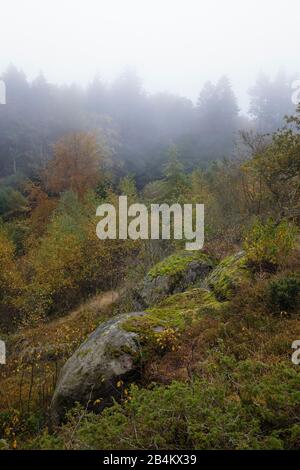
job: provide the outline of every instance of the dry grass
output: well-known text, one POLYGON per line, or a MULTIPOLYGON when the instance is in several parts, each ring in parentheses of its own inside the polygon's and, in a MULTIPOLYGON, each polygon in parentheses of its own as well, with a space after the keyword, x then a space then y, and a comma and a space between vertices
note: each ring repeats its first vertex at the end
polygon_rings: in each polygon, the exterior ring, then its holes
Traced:
POLYGON ((24 329, 9 337, 7 344, 8 356, 6 365, 1 367, 0 374, 0 411, 15 408, 21 411, 32 409, 38 406, 44 409, 48 406, 54 389, 60 368, 65 361, 79 345, 99 324, 107 319, 111 313, 111 306, 120 298, 117 291, 109 291, 96 296, 66 316, 54 320, 48 323, 43 323, 35 327, 24 329))

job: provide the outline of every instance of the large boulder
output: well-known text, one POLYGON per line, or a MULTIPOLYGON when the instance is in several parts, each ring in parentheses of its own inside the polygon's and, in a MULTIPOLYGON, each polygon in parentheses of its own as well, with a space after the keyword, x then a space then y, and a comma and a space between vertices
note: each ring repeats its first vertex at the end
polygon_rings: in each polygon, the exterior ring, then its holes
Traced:
POLYGON ((142 282, 134 290, 134 306, 138 309, 143 309, 156 304, 163 299, 175 293, 183 292, 189 287, 203 280, 210 272, 214 266, 214 262, 205 254, 201 252, 192 252, 186 251, 171 255, 153 267, 142 282))
POLYGON ((197 321, 204 315, 216 315, 222 311, 223 304, 217 301, 213 293, 203 288, 198 287, 187 291, 171 295, 152 308, 145 311, 119 315, 99 326, 77 350, 62 368, 51 405, 52 423, 60 423, 67 410, 72 408, 77 401, 87 407, 92 408, 95 401, 96 411, 100 411, 106 406, 110 405, 114 399, 119 399, 122 395, 122 383, 125 387, 131 382, 139 378, 144 366, 149 360, 153 360, 153 353, 163 354, 167 351, 172 350, 173 342, 185 331, 186 327, 197 321))
POLYGON ((123 325, 129 320, 143 316, 145 312, 136 312, 132 313, 119 315, 99 326, 77 350, 69 359, 62 368, 51 404, 51 415, 53 424, 59 423, 66 413, 77 401, 86 406, 90 406, 97 400, 98 410, 112 403, 113 398, 118 398, 121 392, 118 383, 136 378, 138 374, 138 366, 135 359, 139 351, 138 337, 137 333, 124 329, 123 325))

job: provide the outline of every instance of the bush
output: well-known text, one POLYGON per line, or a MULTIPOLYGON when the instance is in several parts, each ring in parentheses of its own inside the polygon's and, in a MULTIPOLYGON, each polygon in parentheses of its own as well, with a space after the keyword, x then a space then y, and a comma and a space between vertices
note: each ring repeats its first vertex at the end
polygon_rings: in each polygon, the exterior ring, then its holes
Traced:
POLYGON ((84 298, 100 289, 110 289, 121 276, 126 268, 127 256, 130 251, 133 241, 125 242, 121 240, 109 240, 101 241, 97 238, 95 229, 97 221, 95 214, 95 209, 98 201, 93 193, 86 193, 85 198, 81 200, 75 193, 67 192, 62 197, 44 233, 40 238, 38 243, 33 245, 25 256, 27 272, 27 282, 24 300, 26 317, 37 319, 43 316, 65 312, 77 304, 84 298))
MULTIPOLYGON (((5 411, 0 411, 0 449, 15 449, 22 447, 23 441, 29 438, 29 436, 37 434, 45 424, 45 418, 41 412, 22 412, 14 408, 10 408, 5 411)), ((42 437, 38 438, 42 440, 42 437)))
POLYGON ((31 448, 53 448, 54 444, 66 449, 170 449, 291 449, 299 447, 299 397, 300 377, 297 370, 282 363, 271 365, 252 360, 238 361, 232 356, 215 353, 216 363, 203 364, 208 380, 195 377, 188 383, 173 381, 169 386, 157 385, 142 389, 133 384, 128 390, 124 389, 124 400, 103 411, 100 415, 89 412, 79 405, 69 412, 68 421, 52 438, 43 436, 31 443, 31 448))
POLYGON ((272 308, 274 312, 279 312, 284 311, 289 312, 294 310, 299 302, 300 284, 300 278, 294 275, 290 275, 285 277, 271 281, 268 286, 268 297, 270 308, 272 308))
POLYGON ((12 316, 17 313, 21 305, 20 295, 23 285, 23 280, 15 260, 15 249, 14 245, 5 232, 0 227, 0 323, 7 323, 11 328, 12 320, 12 316))
POLYGON ((23 212, 26 208, 26 201, 23 195, 18 191, 8 186, 0 185, 0 216, 10 216, 18 212, 23 212))
POLYGON ((283 266, 286 262, 287 258, 291 253, 295 246, 297 232, 297 228, 293 225, 284 220, 277 224, 271 218, 265 223, 257 220, 246 237, 244 243, 244 249, 246 253, 246 257, 248 264, 256 269, 263 270, 276 270, 279 266, 283 266))

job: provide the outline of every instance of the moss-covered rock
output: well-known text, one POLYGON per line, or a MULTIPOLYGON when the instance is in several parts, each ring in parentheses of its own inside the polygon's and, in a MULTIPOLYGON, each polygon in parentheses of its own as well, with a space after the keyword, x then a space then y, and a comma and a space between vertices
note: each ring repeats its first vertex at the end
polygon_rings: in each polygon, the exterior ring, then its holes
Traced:
POLYGON ((85 406, 90 406, 94 400, 99 399, 101 403, 99 409, 111 404, 114 398, 120 398, 120 391, 116 384, 121 380, 128 380, 137 374, 135 357, 138 353, 139 345, 139 339, 136 333, 123 329, 122 324, 130 317, 143 316, 144 312, 132 312, 132 313, 120 315, 100 325, 74 353, 63 366, 53 397, 51 405, 51 415, 53 423, 59 423, 67 411, 78 402, 85 406))
POLYGON ((163 352, 173 347, 182 331, 206 313, 219 312, 224 304, 215 299, 214 294, 202 288, 195 288, 183 293, 173 295, 163 301, 156 306, 144 312, 134 312, 117 316, 99 326, 75 352, 66 363, 62 369, 51 404, 51 414, 53 423, 59 423, 67 411, 77 402, 86 406, 93 403, 95 399, 100 399, 101 405, 99 409, 111 404, 113 399, 121 398, 121 392, 116 384, 121 381, 129 382, 135 379, 141 370, 140 366, 153 356, 153 349, 163 352))
POLYGON ((152 278, 156 278, 159 276, 171 276, 176 274, 185 272, 193 261, 195 261, 200 264, 209 266, 212 268, 214 265, 213 261, 210 259, 208 255, 200 251, 195 252, 187 251, 176 253, 168 257, 163 260, 157 264, 149 271, 148 276, 152 278))
POLYGON ((156 265, 151 269, 146 277, 139 286, 135 289, 134 295, 135 307, 139 309, 146 308, 155 304, 164 298, 178 292, 182 292, 199 281, 203 280, 214 267, 214 262, 209 256, 201 252, 191 252, 185 251, 173 254, 156 265))
POLYGON ((246 259, 243 252, 240 252, 236 254, 225 258, 208 276, 205 283, 214 293, 218 300, 229 300, 233 297, 237 287, 244 279, 250 279, 251 274, 246 264, 246 259))
POLYGON ((217 314, 223 309, 225 304, 218 301, 215 297, 213 293, 203 288, 195 288, 185 292, 175 294, 165 299, 157 305, 150 309, 146 310, 142 317, 134 317, 130 318, 124 322, 123 327, 126 330, 138 334, 141 342, 147 348, 152 346, 154 342, 160 339, 160 335, 164 335, 164 332, 168 331, 178 334, 182 333, 186 328, 199 320, 204 314, 217 314))

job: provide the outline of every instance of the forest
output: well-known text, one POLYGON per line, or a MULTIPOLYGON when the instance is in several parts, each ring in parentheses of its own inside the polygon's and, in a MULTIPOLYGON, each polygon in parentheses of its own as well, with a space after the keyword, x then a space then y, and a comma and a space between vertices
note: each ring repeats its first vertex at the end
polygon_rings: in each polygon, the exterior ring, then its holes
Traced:
POLYGON ((300 337, 300 255, 299 234, 300 212, 300 110, 291 101, 291 79, 280 73, 273 79, 260 75, 249 91, 250 107, 248 115, 242 113, 228 78, 223 76, 215 83, 207 82, 200 91, 197 103, 170 93, 147 94, 138 76, 128 68, 109 85, 96 76, 86 88, 75 85, 53 85, 41 74, 30 82, 22 71, 11 65, 2 76, 6 86, 7 103, 0 106, 0 339, 6 343, 7 361, 0 368, 0 449, 297 449, 300 443, 299 375, 298 354, 291 347, 300 337), (205 204, 205 238, 203 250, 185 251, 185 240, 98 240, 96 209, 103 202, 116 205, 123 194, 129 203, 158 204, 205 204))

